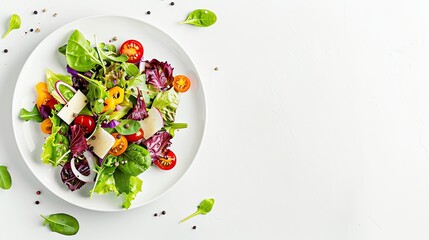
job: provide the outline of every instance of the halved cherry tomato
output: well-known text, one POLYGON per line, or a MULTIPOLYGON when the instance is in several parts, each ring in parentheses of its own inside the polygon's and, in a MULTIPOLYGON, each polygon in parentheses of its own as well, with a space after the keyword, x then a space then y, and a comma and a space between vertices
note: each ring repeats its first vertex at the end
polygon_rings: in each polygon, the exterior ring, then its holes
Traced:
POLYGON ((41 131, 46 134, 51 134, 52 132, 52 125, 53 125, 50 119, 48 118, 44 119, 41 123, 41 131))
POLYGON ((114 98, 111 96, 110 96, 106 98, 104 102, 104 108, 102 112, 102 113, 106 112, 110 110, 114 110, 115 109, 114 98))
POLYGON ((178 75, 174 77, 173 86, 176 92, 182 93, 187 91, 190 88, 191 82, 188 77, 187 77, 183 75, 178 75))
POLYGON ((89 134, 93 132, 95 128, 96 123, 93 117, 86 115, 80 115, 74 119, 74 123, 78 125, 82 126, 84 134, 89 134))
POLYGON ((121 46, 119 52, 128 56, 128 60, 127 61, 131 63, 136 63, 142 58, 144 51, 144 49, 141 43, 135 40, 133 40, 132 39, 124 42, 121 46))
POLYGON ((140 129, 139 131, 133 134, 129 135, 125 135, 125 136, 129 143, 130 142, 136 142, 141 139, 143 138, 144 134, 144 133, 143 129, 140 129))
POLYGON ((36 104, 38 109, 40 110, 40 108, 42 105, 46 105, 47 106, 51 109, 53 109, 55 104, 57 104, 57 102, 53 96, 48 91, 46 83, 42 82, 39 82, 35 87, 37 94, 37 99, 36 104))
POLYGON ((114 104, 117 105, 123 102, 124 98, 124 89, 118 86, 114 86, 116 87, 111 88, 108 90, 109 96, 111 96, 114 100, 114 104))
POLYGON ((126 138, 122 135, 118 133, 114 133, 111 135, 115 138, 115 142, 114 144, 110 150, 109 153, 114 156, 118 156, 125 152, 128 146, 128 142, 126 138))
POLYGON ((169 170, 173 168, 176 164, 176 155, 171 150, 167 150, 167 151, 165 154, 165 156, 159 156, 155 163, 160 169, 165 170, 169 170))

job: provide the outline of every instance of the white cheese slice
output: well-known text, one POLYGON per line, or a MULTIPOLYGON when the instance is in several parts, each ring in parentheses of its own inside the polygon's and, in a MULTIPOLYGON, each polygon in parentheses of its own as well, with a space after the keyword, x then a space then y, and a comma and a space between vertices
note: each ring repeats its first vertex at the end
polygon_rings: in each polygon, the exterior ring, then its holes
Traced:
POLYGON ((148 117, 140 121, 140 126, 144 133, 144 139, 148 139, 161 129, 164 125, 163 119, 162 115, 158 109, 154 107, 152 107, 148 112, 148 117))
POLYGON ((87 142, 88 145, 93 147, 93 151, 98 157, 103 158, 108 152, 114 144, 115 142, 115 138, 109 133, 102 128, 101 127, 96 130, 92 136, 87 142))
POLYGON ((77 117, 79 113, 86 105, 88 101, 86 96, 80 91, 78 90, 75 94, 65 106, 59 111, 57 115, 65 122, 69 124, 77 117))

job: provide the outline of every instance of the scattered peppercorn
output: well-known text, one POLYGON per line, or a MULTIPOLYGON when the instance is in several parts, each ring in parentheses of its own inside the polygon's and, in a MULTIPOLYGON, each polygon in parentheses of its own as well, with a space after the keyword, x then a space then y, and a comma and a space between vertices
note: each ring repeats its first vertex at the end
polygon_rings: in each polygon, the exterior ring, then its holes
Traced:
POLYGON ((8 49, 4 49, 3 53, 4 51, 4 53, 8 53, 8 49))
POLYGON ((116 36, 114 37, 113 38, 113 39, 111 40, 116 41, 118 40, 116 36))
POLYGON ((40 195, 41 193, 41 191, 37 191, 36 194, 36 195, 40 195))
POLYGON ((89 148, 90 151, 93 151, 94 149, 93 145, 92 147, 91 145, 89 148))
POLYGON ((130 127, 130 125, 129 124, 125 124, 124 127, 125 129, 126 127, 126 129, 130 127))
POLYGON ((35 30, 32 28, 31 27, 30 32, 33 32, 35 30))
POLYGON ((165 215, 166 213, 165 209, 164 211, 161 212, 162 215, 165 215))
POLYGON ((172 7, 175 3, 174 2, 170 2, 170 4, 172 7))
POLYGON ((33 12, 36 16, 38 13, 38 11, 36 10, 33 12))
POLYGON ((55 17, 59 14, 55 13, 54 12, 53 17, 55 17))
POLYGON ((195 229, 198 227, 194 226, 191 228, 195 230, 195 229))
POLYGON ((147 11, 146 14, 149 15, 151 14, 151 11, 147 11))
POLYGON ((40 32, 41 31, 40 28, 36 28, 35 32, 40 32))
POLYGON ((156 217, 159 215, 156 213, 153 215, 156 217))
POLYGON ((48 10, 46 8, 42 10, 42 12, 46 12, 48 10))
POLYGON ((35 204, 38 205, 39 205, 40 202, 39 201, 35 201, 35 204))
POLYGON ((214 70, 217 71, 220 69, 217 67, 215 67, 214 70))
POLYGON ((122 135, 121 137, 121 134, 117 134, 116 138, 119 139, 121 139, 122 135))

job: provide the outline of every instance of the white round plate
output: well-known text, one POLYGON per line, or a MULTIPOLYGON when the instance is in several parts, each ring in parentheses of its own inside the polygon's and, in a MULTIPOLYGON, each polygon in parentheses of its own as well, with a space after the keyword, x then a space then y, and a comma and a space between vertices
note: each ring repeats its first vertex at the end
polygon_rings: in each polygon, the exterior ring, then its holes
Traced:
POLYGON ((129 39, 139 40, 145 47, 144 59, 149 60, 155 58, 161 61, 166 61, 174 67, 173 75, 181 74, 186 75, 191 79, 192 83, 190 90, 182 95, 176 117, 176 122, 187 122, 189 128, 177 131, 170 147, 177 155, 177 165, 171 171, 161 171, 155 165, 139 176, 143 181, 142 191, 137 196, 130 208, 135 208, 146 204, 158 198, 174 186, 189 168, 196 156, 202 141, 205 129, 206 119, 206 105, 203 87, 196 68, 188 55, 180 45, 171 37, 159 29, 140 20, 121 16, 95 16, 82 19, 68 24, 55 31, 47 37, 36 47, 27 60, 22 69, 16 84, 13 100, 12 120, 16 142, 24 160, 37 179, 56 195, 68 202, 87 209, 102 211, 121 211, 122 197, 117 197, 113 194, 101 195, 95 194, 89 199, 89 192, 94 184, 87 184, 75 192, 71 192, 62 182, 59 175, 61 167, 54 168, 41 162, 42 146, 46 137, 40 130, 40 124, 32 121, 25 122, 19 118, 19 113, 22 108, 29 110, 33 108, 36 99, 35 84, 45 81, 45 70, 50 69, 57 73, 67 74, 65 58, 57 49, 67 42, 69 35, 77 28, 93 44, 95 34, 97 42, 107 42, 116 36, 118 40, 111 43, 119 47, 122 42, 129 39))

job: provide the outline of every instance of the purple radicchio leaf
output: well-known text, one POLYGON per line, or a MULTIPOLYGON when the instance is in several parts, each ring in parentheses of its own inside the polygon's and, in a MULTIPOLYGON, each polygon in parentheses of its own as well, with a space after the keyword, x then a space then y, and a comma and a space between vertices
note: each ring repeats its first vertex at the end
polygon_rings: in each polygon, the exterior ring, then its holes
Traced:
POLYGON ((146 147, 150 153, 152 158, 152 161, 155 161, 160 155, 164 155, 165 152, 171 144, 171 141, 172 137, 168 132, 164 131, 160 131, 148 139, 144 142, 143 143, 146 147))
POLYGON ((80 156, 88 147, 87 143, 82 126, 77 124, 70 127, 71 131, 70 146, 70 150, 72 154, 72 157, 80 156))
POLYGON ((137 91, 138 93, 136 103, 128 117, 128 119, 130 119, 138 121, 142 120, 148 117, 148 113, 146 109, 146 105, 144 99, 141 95, 141 93, 137 87, 137 91))
POLYGON ((78 72, 72 68, 68 65, 66 67, 67 72, 71 74, 73 76, 78 77, 78 72))
MULTIPOLYGON (((60 173, 61 179, 64 184, 72 191, 74 191, 82 187, 85 183, 77 178, 74 174, 71 168, 71 164, 69 160, 63 167, 60 173)), ((87 176, 91 173, 90 172, 89 166, 86 160, 81 160, 83 161, 76 162, 75 166, 78 171, 84 175, 87 176)))
POLYGON ((46 105, 41 105, 40 108, 40 113, 43 119, 45 119, 49 117, 51 112, 51 108, 46 105))
POLYGON ((120 124, 120 122, 119 121, 114 119, 115 120, 112 120, 108 122, 102 122, 101 125, 102 128, 114 128, 120 124))
POLYGON ((165 62, 160 62, 156 59, 152 59, 151 61, 145 61, 145 70, 144 70, 147 79, 146 82, 154 86, 158 89, 164 91, 169 89, 172 85, 174 79, 173 74, 173 69, 169 63, 165 62))
MULTIPOLYGON (((78 72, 71 68, 67 66, 68 67, 67 70, 72 76, 72 82, 73 88, 78 89, 82 92, 82 93, 87 94, 88 90, 88 85, 89 85, 88 81, 78 75, 78 72), (70 68, 70 72, 69 70, 70 68)), ((90 79, 92 77, 92 73, 90 72, 86 72, 82 74, 90 79)))

